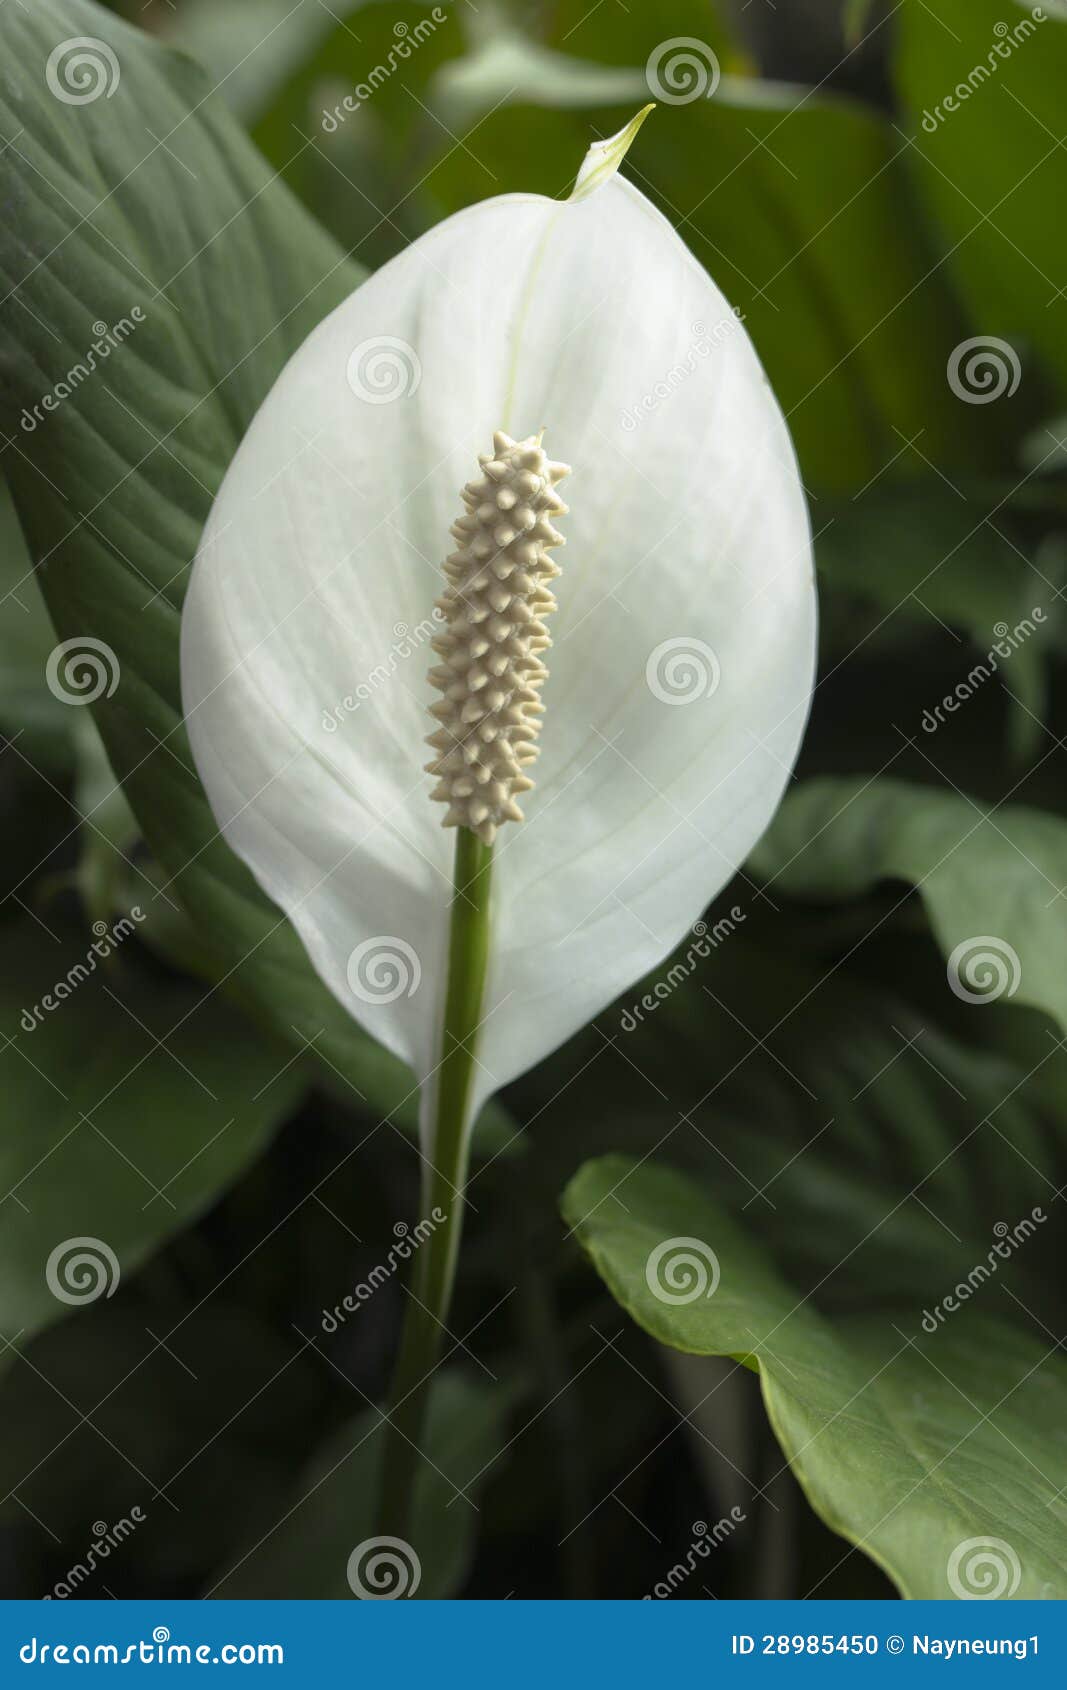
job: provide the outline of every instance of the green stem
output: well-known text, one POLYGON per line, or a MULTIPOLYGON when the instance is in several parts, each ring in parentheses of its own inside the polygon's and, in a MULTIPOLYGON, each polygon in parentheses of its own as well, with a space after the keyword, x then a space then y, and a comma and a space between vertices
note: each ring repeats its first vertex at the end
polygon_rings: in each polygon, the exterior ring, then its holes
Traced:
POLYGON ((426 1084, 423 1101, 423 1175, 422 1220, 432 1228, 418 1250, 391 1393, 384 1453, 378 1526, 383 1534, 404 1537, 410 1526, 414 1485, 431 1378, 442 1351, 461 1235, 468 1156, 471 1098, 475 1042, 480 1023, 489 943, 489 902, 492 850, 466 828, 457 831, 442 1041, 438 1067, 426 1084))

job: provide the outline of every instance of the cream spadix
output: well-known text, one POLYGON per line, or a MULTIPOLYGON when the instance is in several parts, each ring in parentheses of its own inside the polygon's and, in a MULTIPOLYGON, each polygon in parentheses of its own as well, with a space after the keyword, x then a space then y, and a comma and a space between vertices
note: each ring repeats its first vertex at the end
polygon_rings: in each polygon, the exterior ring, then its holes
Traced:
MULTIPOLYGON (((815 614, 808 518, 787 430, 741 322, 664 217, 615 171, 622 142, 597 145, 569 202, 515 194, 488 200, 440 223, 371 277, 320 325, 290 361, 260 408, 226 475, 203 537, 183 616, 183 693, 196 764, 224 835, 295 926, 318 973, 355 1018, 427 1080, 437 1064, 454 854, 424 763, 429 708, 448 697, 429 676, 431 640, 447 644, 448 618, 435 608, 459 492, 497 429, 522 442, 543 426, 552 455, 575 466, 564 576, 558 581, 536 782, 494 844, 490 937, 472 1107, 534 1063, 665 958, 743 861, 777 807, 802 734, 812 683, 815 614)), ((474 792, 444 793, 474 821, 474 792)), ((464 779, 452 762, 436 776, 439 788, 464 779)))
POLYGON ((568 509, 553 488, 569 471, 569 466, 549 461, 535 436, 517 443, 503 431, 495 431, 492 452, 480 457, 482 474, 462 490, 466 510, 451 528, 459 546, 443 567, 450 584, 437 605, 446 625, 431 643, 443 661, 429 676, 444 698, 430 709, 442 724, 428 741, 440 753, 428 768, 441 779, 431 796, 448 804, 445 826, 465 826, 491 845, 502 822, 524 820, 516 798, 534 785, 522 770, 536 760, 540 688, 548 672, 539 655, 552 644, 543 618, 558 607, 546 583, 561 572, 547 552, 564 541, 551 520, 568 509))

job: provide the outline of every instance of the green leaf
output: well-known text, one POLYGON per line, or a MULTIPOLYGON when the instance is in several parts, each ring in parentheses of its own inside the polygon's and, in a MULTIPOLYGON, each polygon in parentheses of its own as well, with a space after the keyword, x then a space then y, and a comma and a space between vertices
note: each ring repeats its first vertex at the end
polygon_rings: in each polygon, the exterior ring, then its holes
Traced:
MULTIPOLYGON (((376 1539, 374 1520, 384 1415, 371 1406, 329 1439, 297 1479, 288 1511, 264 1524, 257 1537, 207 1594, 223 1598, 343 1599, 357 1594, 351 1581, 369 1577, 376 1539)), ((415 1494, 414 1515, 409 1538, 398 1550, 394 1579, 405 1580, 399 1593, 387 1576, 385 1591, 406 1595, 417 1568, 417 1587, 410 1590, 420 1600, 455 1595, 465 1576, 476 1540, 477 1495, 502 1444, 505 1392, 446 1372, 440 1377, 432 1396, 415 1494)))
MULTIPOLYGON (((990 410, 1008 404, 1007 390, 1019 374, 1018 359, 1028 345, 1044 360, 1062 390, 1067 383, 1067 301, 1061 288, 1067 267, 1067 227, 1048 211, 1062 187, 1063 88, 1067 77, 1067 16, 1057 6, 1029 7, 1012 0, 948 0, 932 9, 919 0, 907 0, 898 16, 897 84, 905 108, 910 157, 919 191, 940 228, 946 261, 984 339, 994 335, 1009 343, 989 360, 985 375, 989 380, 999 360, 1005 393, 990 410)), ((1044 441, 1045 453, 1055 450, 1053 440, 1044 441)))
POLYGON ((210 502, 242 433, 288 356, 361 276, 268 171, 194 65, 84 0, 43 0, 31 10, 5 7, 0 15, 5 77, 0 94, 0 182, 11 213, 0 232, 0 272, 7 297, 0 318, 0 348, 6 375, 1 421, 12 438, 6 470, 60 640, 105 642, 105 677, 118 683, 92 705, 109 758, 165 878, 161 891, 180 900, 213 950, 215 970, 261 1019, 300 1044, 312 1043, 350 1099, 413 1122, 415 1103, 408 1071, 361 1032, 315 975, 295 934, 219 836, 189 755, 182 719, 178 662, 180 609, 187 573, 210 502), (57 45, 77 36, 95 36, 119 66, 114 88, 88 103, 71 104, 51 93, 44 69, 57 45))
POLYGON ((6 483, 0 478, 0 731, 20 744, 20 753, 53 778, 69 774, 73 758, 71 735, 72 713, 49 689, 45 680, 47 660, 56 642, 6 483))
MULTIPOLYGON (((967 499, 937 482, 923 481, 886 489, 880 484, 863 497, 818 510, 817 563, 826 587, 867 602, 877 613, 876 629, 899 613, 910 635, 917 624, 931 630, 938 622, 969 634, 979 649, 986 650, 997 637, 997 622, 1015 623, 1038 607, 1049 627, 1061 616, 1059 569, 1038 573, 1012 536, 1009 518, 997 512, 998 498, 993 489, 967 499)), ((1010 667, 1016 675, 1043 642, 1022 647, 1010 667)))
MULTIPOLYGON (((0 728, 9 738, 9 747, 21 768, 48 782, 56 797, 68 804, 72 823, 84 823, 77 869, 69 876, 53 870, 50 851, 37 864, 49 867, 52 884, 76 883, 91 917, 107 917, 122 901, 117 898, 117 879, 125 873, 145 891, 148 877, 131 856, 140 832, 108 763, 98 732, 75 689, 66 700, 56 678, 49 679, 49 662, 57 643, 5 482, 0 482, 0 728), (68 800, 64 789, 73 777, 73 796, 68 800)), ((62 846, 73 829, 69 825, 57 845, 62 846)))
POLYGON ((305 1082, 282 1046, 259 1035, 217 996, 160 979, 136 956, 139 905, 116 924, 97 923, 93 930, 60 926, 55 917, 24 919, 4 929, 5 968, 0 994, 0 1023, 7 1041, 0 1058, 7 1118, 0 1148, 3 1188, 9 1195, 0 1246, 0 1331, 29 1334, 112 1289, 164 1241, 189 1225, 258 1154, 293 1106, 305 1082), (92 1262, 81 1275, 72 1261, 83 1239, 92 1262))
POLYGON ((1023 806, 981 806, 958 794, 882 778, 877 780, 829 779, 810 781, 789 795, 750 862, 753 871, 785 895, 833 901, 861 896, 883 879, 902 879, 918 889, 947 962, 945 990, 968 1004, 1008 1000, 1046 1011, 1067 1033, 1067 977, 1063 970, 1067 924, 1067 821, 1023 806))
POLYGON ((348 28, 348 17, 362 9, 362 0, 341 0, 328 11, 314 0, 230 0, 222 7, 213 0, 188 0, 160 21, 166 38, 204 67, 228 105, 247 127, 276 101, 293 78, 294 68, 302 69, 327 37, 348 28))
POLYGON ((733 1356, 758 1372, 769 1419, 797 1478, 823 1520, 881 1565, 908 1598, 942 1598, 982 1589, 982 1554, 988 1554, 986 1594, 1061 1599, 1067 1592, 1067 1507, 1059 1478, 1067 1452, 1067 1371, 1052 1345, 1019 1331, 1015 1323, 956 1312, 924 1332, 921 1309, 885 1307, 833 1322, 778 1272, 761 1245, 700 1186, 662 1166, 609 1156, 586 1165, 568 1186, 563 1201, 564 1216, 619 1304, 657 1341, 691 1354, 733 1356), (689 1248, 688 1275, 678 1252, 689 1248), (975 1539, 996 1540, 985 1552, 975 1539))
MULTIPOLYGON (((229 0, 225 7, 207 0, 180 7, 169 21, 169 34, 202 61, 281 179, 360 262, 376 267, 422 231, 417 189, 426 130, 434 142, 444 134, 425 106, 423 90, 438 66, 464 51, 461 19, 478 17, 459 5, 436 6, 423 0, 348 0, 326 7, 317 0, 270 0, 229 0)), ((483 194, 495 191, 491 167, 481 169, 483 194)))
MULTIPOLYGON (((927 461, 961 471, 994 462, 1001 452, 1003 420, 983 409, 959 404, 945 381, 946 359, 967 330, 908 203, 900 139, 879 115, 852 101, 723 75, 712 96, 660 107, 646 124, 627 161, 627 174, 655 200, 743 316, 793 431, 806 481, 817 491, 861 488, 919 436, 927 461)), ((541 78, 520 74, 521 51, 513 39, 505 55, 492 42, 479 57, 442 72, 435 89, 446 123, 467 127, 465 147, 450 149, 427 178, 424 191, 445 211, 484 196, 487 189, 467 151, 492 160, 496 191, 567 192, 591 136, 613 134, 650 98, 645 64, 626 73, 558 58, 559 73, 544 92, 545 52, 533 54, 541 78), (475 103, 480 121, 468 128, 475 103)), ((694 329, 694 344, 717 332, 709 323, 694 329)))
MULTIPOLYGON (((531 1174, 545 1189, 545 1207, 588 1156, 612 1150, 644 1155, 653 1147, 713 1183, 717 1195, 733 1212, 759 1224, 765 1242, 796 1284, 818 1290, 821 1304, 850 1314, 892 1294, 920 1306, 934 1286, 957 1276, 959 1249, 983 1255, 995 1226, 1029 1212, 1036 1198, 1051 1205, 1064 1177, 1061 1090, 1043 1017, 1004 1011, 1033 1035, 1016 1050, 987 1024, 997 1007, 983 1011, 981 1035, 993 1048, 976 1050, 944 1031, 926 1006, 921 1011, 884 986, 874 989, 846 964, 853 951, 878 972, 887 960, 855 946, 855 932, 824 914, 811 928, 803 962, 790 957, 787 905, 767 915, 777 943, 765 952, 736 932, 706 959, 683 950, 562 1055, 543 1064, 532 1078, 525 1107, 538 1114, 531 1174), (862 1276, 837 1270, 862 1250, 862 1276), (826 963, 809 954, 825 946, 826 963), (1038 1082, 1050 1075, 1048 1096, 1038 1082)), ((1016 1288, 1037 1321, 1060 1319, 1058 1263, 1044 1235, 1020 1260, 1016 1288)), ((900 974, 915 991, 918 974, 910 951, 900 974)), ((945 992, 953 1009, 974 1013, 945 992)))

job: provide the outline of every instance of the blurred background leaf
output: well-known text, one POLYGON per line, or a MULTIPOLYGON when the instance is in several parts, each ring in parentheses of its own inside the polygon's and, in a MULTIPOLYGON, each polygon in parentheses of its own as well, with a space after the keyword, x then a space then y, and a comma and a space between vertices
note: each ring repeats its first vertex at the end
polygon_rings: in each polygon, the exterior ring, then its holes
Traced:
POLYGON ((249 1545, 209 1594, 230 1599, 345 1597, 353 1592, 352 1580, 369 1590, 394 1589, 394 1579, 423 1601, 456 1595, 469 1568, 476 1536, 478 1498, 484 1473, 492 1466, 502 1439, 502 1392, 494 1392, 485 1375, 481 1384, 445 1372, 434 1395, 427 1434, 427 1461, 421 1468, 409 1543, 414 1556, 403 1550, 394 1575, 382 1567, 376 1576, 357 1546, 376 1542, 374 1508, 381 1451, 382 1414, 373 1405, 319 1450, 310 1466, 297 1476, 291 1510, 278 1521, 269 1515, 264 1533, 249 1545), (350 1573, 347 1566, 351 1554, 357 1555, 350 1573))
POLYGON ((1048 210, 1061 185, 1062 88, 1067 69, 1067 16, 1058 5, 1031 7, 1014 0, 948 0, 934 12, 917 0, 906 0, 901 16, 897 50, 897 74, 903 105, 901 129, 919 193, 940 232, 944 260, 980 331, 1033 350, 1063 393, 1067 378, 1067 297, 1062 286, 1067 256, 1067 230, 1048 210))
POLYGON ((1049 1012, 1067 1034, 1067 983, 1057 962, 1067 944, 1067 824, 1057 818, 1007 804, 990 813, 957 794, 880 779, 863 785, 832 781, 808 783, 790 796, 753 857, 753 868, 786 893, 824 899, 857 897, 881 879, 897 879, 917 885, 929 910, 931 926, 948 960, 948 987, 959 995, 1011 997, 1049 1012))
POLYGON ((134 935, 142 913, 136 905, 118 926, 100 920, 87 935, 48 915, 31 914, 6 931, 2 1024, 22 1030, 0 1056, 9 1115, 0 1154, 8 1206, 0 1249, 0 1330, 27 1335, 100 1294, 100 1276, 113 1288, 121 1272, 133 1273, 149 1251, 194 1220, 264 1147, 272 1132, 291 1114, 304 1086, 284 1047, 261 1039, 220 997, 154 976, 141 954, 130 957, 122 948, 134 935), (84 1238, 99 1266, 82 1277, 68 1265, 64 1242, 84 1238))

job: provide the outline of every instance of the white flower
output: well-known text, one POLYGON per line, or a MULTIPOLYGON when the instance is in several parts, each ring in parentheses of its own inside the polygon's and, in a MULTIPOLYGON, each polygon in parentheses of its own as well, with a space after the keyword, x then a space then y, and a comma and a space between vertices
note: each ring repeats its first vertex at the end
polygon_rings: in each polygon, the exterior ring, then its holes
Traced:
POLYGON ((425 1079, 437 1061, 452 885, 452 844, 425 770, 434 612, 460 490, 500 429, 519 439, 543 431, 546 452, 572 466, 535 785, 495 843, 489 959, 472 1103, 475 1107, 562 1042, 674 948, 764 831, 785 786, 806 718, 812 682, 815 612, 809 522, 787 429, 739 318, 663 216, 615 171, 635 127, 592 149, 570 201, 508 194, 448 218, 376 273, 310 335, 268 394, 226 476, 206 528, 185 607, 182 687, 195 759, 221 829, 299 933, 316 970, 353 1016, 425 1079), (376 943, 395 968, 381 991, 367 985, 351 961, 376 943))

